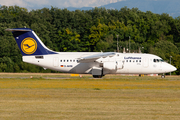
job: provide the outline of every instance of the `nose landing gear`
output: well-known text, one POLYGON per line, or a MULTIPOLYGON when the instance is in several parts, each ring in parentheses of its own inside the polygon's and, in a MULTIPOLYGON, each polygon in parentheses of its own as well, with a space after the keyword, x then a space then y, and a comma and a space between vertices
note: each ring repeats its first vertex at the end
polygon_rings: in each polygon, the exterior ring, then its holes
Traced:
POLYGON ((165 77, 164 73, 161 77, 161 78, 165 78, 165 77))

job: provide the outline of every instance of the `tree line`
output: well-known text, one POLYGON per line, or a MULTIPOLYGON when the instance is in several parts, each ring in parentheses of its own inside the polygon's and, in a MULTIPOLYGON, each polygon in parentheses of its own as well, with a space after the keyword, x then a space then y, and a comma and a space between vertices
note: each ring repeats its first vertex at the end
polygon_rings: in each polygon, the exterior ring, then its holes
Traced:
POLYGON ((89 10, 82 10, 70 11, 66 9, 60 9, 54 7, 28 11, 28 9, 17 6, 1 6, 0 9, 0 72, 56 72, 50 70, 44 71, 42 68, 22 62, 22 57, 14 39, 11 33, 4 30, 10 28, 20 28, 25 27, 33 29, 47 47, 55 51, 64 52, 98 52, 102 51, 104 52, 117 51, 117 39, 119 42, 119 48, 120 52, 129 48, 129 42, 131 45, 130 52, 138 52, 140 48, 143 53, 149 53, 157 55, 163 58, 165 61, 170 62, 170 56, 172 56, 171 63, 179 69, 172 74, 180 74, 180 61, 179 63, 180 55, 180 17, 174 18, 165 13, 161 14, 157 14, 150 12, 152 11, 143 12, 136 8, 131 9, 124 7, 119 10, 108 9, 102 8, 96 8, 89 10))

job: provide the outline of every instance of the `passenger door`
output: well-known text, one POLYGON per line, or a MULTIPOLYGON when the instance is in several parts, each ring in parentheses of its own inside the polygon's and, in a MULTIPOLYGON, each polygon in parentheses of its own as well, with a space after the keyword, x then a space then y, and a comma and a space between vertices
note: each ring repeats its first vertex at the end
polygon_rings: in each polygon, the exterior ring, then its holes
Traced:
POLYGON ((58 67, 59 65, 59 58, 55 57, 53 62, 54 66, 54 67, 58 67))

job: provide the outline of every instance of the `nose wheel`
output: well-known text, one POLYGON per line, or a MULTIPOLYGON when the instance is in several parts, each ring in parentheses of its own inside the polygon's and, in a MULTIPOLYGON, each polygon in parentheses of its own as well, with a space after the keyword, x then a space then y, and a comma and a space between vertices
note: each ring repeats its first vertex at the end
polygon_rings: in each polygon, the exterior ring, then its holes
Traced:
POLYGON ((164 73, 161 77, 161 78, 165 78, 165 77, 164 73))

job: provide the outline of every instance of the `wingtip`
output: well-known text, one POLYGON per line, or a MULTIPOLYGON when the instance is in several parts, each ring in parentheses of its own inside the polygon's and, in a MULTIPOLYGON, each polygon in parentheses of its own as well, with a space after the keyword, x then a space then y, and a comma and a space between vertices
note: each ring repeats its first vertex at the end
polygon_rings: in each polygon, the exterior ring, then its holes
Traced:
POLYGON ((9 28, 5 29, 5 31, 12 31, 10 30, 12 29, 9 28))

